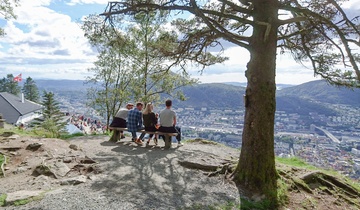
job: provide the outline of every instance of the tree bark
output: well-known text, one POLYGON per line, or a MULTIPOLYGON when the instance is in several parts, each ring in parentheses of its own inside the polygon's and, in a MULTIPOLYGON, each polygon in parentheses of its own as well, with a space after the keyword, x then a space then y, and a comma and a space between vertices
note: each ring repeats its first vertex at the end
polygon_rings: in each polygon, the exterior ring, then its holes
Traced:
POLYGON ((263 196, 273 204, 276 205, 276 191, 277 175, 275 167, 274 142, 274 120, 276 107, 275 94, 276 89, 275 78, 277 39, 277 13, 278 11, 277 0, 259 0, 257 1, 252 1, 254 8, 254 20, 257 24, 253 28, 253 33, 250 40, 250 53, 251 57, 247 67, 246 75, 248 83, 247 84, 245 100, 245 120, 242 138, 242 145, 240 157, 238 165, 233 175, 234 181, 242 186, 242 189, 254 195, 263 196))

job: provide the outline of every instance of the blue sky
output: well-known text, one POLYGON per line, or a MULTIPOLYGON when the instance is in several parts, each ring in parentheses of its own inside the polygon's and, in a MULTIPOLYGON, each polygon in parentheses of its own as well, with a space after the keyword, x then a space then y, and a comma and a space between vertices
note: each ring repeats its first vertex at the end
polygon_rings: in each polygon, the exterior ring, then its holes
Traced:
MULTIPOLYGON (((0 17, 0 26, 4 28, 7 35, 4 37, 0 37, 0 78, 4 77, 8 74, 17 75, 22 72, 23 78, 30 77, 37 79, 43 78, 58 79, 83 79, 90 74, 87 69, 92 67, 96 57, 97 53, 93 50, 84 36, 80 26, 80 22, 82 18, 90 14, 99 14, 105 10, 108 0, 21 0, 21 5, 15 9, 15 13, 19 17, 15 20, 6 21, 0 17)), ((198 69, 191 69, 190 71, 193 77, 199 78, 201 82, 245 82, 246 80, 244 73, 249 57, 247 51, 239 47, 233 46, 226 49, 224 55, 231 58, 223 64, 219 64, 205 69, 202 75, 198 75, 198 69)), ((277 60, 277 74, 276 79, 277 83, 290 84, 298 84, 317 79, 320 79, 314 77, 312 70, 295 63, 289 55, 280 55, 277 60)), ((345 6, 352 9, 355 14, 360 14, 360 0, 351 0, 345 6)))

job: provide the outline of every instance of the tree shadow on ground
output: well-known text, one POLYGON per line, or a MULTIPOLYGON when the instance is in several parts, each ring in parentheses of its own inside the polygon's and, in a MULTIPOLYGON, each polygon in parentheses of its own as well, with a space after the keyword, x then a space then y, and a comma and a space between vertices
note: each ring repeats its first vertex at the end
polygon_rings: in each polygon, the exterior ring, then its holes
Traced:
MULTIPOLYGON (((218 204, 237 203, 239 198, 237 187, 230 184, 224 184, 222 177, 207 177, 203 171, 187 169, 179 165, 178 161, 187 158, 199 158, 208 156, 212 154, 202 151, 188 151, 176 148, 172 148, 167 150, 156 146, 147 147, 141 146, 137 146, 131 142, 124 141, 118 144, 107 154, 101 153, 95 158, 99 162, 108 163, 102 167, 107 175, 100 180, 93 183, 92 188, 102 192, 107 196, 121 197, 123 199, 133 201, 139 209, 181 209, 194 206, 209 206, 218 204)), ((103 147, 109 143, 102 143, 103 147)))

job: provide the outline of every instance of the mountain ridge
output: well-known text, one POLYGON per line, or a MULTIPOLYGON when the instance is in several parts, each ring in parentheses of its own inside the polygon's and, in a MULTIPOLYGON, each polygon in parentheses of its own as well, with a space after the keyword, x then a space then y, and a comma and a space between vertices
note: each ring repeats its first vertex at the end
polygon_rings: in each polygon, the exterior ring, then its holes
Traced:
MULTIPOLYGON (((305 114, 311 112, 318 112, 319 114, 334 115, 334 111, 330 110, 323 105, 328 104, 344 104, 356 107, 360 107, 360 89, 351 90, 345 88, 332 86, 321 80, 317 80, 294 86, 287 87, 277 91, 277 111, 298 112, 305 114)), ((174 105, 177 107, 191 107, 199 109, 205 107, 219 109, 243 109, 243 96, 245 93, 245 87, 223 83, 200 83, 192 86, 188 86, 181 89, 184 93, 187 99, 186 101, 181 101, 174 99, 174 105)), ((35 82, 40 90, 52 91, 61 95, 71 98, 75 95, 79 100, 86 101, 86 89, 91 86, 82 80, 36 80, 35 82)), ((163 98, 170 98, 164 95, 163 98)))

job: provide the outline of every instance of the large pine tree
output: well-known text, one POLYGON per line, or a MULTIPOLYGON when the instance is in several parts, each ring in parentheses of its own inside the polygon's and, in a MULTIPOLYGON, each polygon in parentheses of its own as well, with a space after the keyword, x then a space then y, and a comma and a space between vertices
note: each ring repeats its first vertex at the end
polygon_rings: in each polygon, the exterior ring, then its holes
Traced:
POLYGON ((53 138, 54 137, 60 137, 60 134, 65 132, 65 128, 66 124, 63 119, 64 114, 60 111, 59 104, 55 99, 53 93, 51 92, 44 91, 43 96, 43 100, 41 104, 42 106, 43 104, 43 117, 42 119, 38 119, 36 123, 39 127, 51 133, 53 138))
POLYGON ((25 82, 23 86, 22 90, 26 99, 27 99, 34 102, 38 102, 39 98, 39 91, 37 86, 36 85, 35 81, 30 77, 28 77, 25 82))
POLYGON ((20 86, 19 86, 17 81, 14 81, 14 77, 13 74, 8 74, 6 78, 5 77, 0 80, 0 92, 6 92, 10 93, 14 95, 20 95, 21 90, 20 86))

